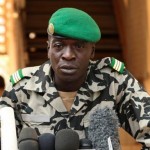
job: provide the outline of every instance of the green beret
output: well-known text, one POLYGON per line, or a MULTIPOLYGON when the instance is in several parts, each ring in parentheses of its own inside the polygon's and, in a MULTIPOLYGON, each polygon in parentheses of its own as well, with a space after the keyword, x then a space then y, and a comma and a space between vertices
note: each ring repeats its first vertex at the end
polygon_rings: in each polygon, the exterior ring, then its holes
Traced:
POLYGON ((101 35, 100 30, 97 24, 91 16, 90 16, 85 12, 81 10, 74 8, 62 8, 60 9, 59 9, 54 13, 52 15, 50 19, 49 18, 48 29, 48 34, 52 35, 54 34, 66 37, 83 40, 91 42, 98 42, 100 39, 101 35))

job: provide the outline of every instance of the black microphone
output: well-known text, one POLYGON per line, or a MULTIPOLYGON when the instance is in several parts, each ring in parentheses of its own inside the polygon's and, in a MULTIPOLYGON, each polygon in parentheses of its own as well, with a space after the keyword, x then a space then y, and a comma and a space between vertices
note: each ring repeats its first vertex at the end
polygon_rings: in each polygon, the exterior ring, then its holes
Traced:
POLYGON ((93 148, 92 143, 92 141, 86 138, 82 139, 80 139, 79 144, 79 150, 83 150, 81 149, 88 150, 95 150, 91 148, 93 148))
POLYGON ((79 147, 79 135, 74 130, 68 129, 63 129, 61 130, 56 133, 55 142, 55 150, 77 150, 79 147))
POLYGON ((50 133, 44 133, 40 135, 38 141, 39 139, 39 144, 40 150, 55 150, 55 135, 54 135, 50 133))
POLYGON ((33 128, 27 127, 28 128, 23 128, 20 133, 18 140, 18 144, 19 150, 39 150, 38 137, 36 132, 33 128))
POLYGON ((119 125, 118 119, 115 112, 106 107, 107 108, 101 109, 97 109, 91 114, 90 119, 90 124, 88 128, 88 137, 92 142, 93 148, 100 150, 118 150, 122 149, 120 147, 119 135, 118 131, 119 125))

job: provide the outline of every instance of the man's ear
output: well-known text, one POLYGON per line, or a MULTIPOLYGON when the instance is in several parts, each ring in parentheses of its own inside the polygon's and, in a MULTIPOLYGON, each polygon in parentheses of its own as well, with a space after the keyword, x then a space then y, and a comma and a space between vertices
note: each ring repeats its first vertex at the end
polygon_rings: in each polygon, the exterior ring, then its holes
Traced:
POLYGON ((93 44, 92 47, 91 59, 93 59, 95 55, 95 44, 93 44))
POLYGON ((50 44, 48 40, 47 42, 47 52, 49 50, 50 46, 50 44))
POLYGON ((47 46, 47 51, 49 51, 50 45, 51 37, 52 36, 48 35, 47 46))
POLYGON ((50 49, 49 41, 47 41, 47 55, 49 59, 49 47, 50 49))
POLYGON ((48 35, 47 48, 47 55, 50 60, 50 55, 49 52, 50 54, 50 49, 52 36, 48 35))

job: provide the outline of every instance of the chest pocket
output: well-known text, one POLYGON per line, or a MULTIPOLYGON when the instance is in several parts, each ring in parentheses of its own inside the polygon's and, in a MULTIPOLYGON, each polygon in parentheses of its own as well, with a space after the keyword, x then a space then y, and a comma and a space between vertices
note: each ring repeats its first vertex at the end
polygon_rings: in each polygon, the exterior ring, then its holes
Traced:
POLYGON ((41 134, 44 133, 52 133, 53 135, 53 130, 51 130, 52 126, 50 123, 50 117, 52 116, 45 115, 41 115, 25 114, 21 114, 23 127, 27 127, 28 126, 33 128, 37 128, 41 134))

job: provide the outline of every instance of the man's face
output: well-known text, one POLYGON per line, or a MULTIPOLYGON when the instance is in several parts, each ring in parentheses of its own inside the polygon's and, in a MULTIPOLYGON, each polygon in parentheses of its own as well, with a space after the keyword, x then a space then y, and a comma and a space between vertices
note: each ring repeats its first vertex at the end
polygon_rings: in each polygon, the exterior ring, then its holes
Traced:
POLYGON ((85 79, 86 74, 87 72, 87 68, 89 63, 89 59, 94 57, 94 52, 95 44, 92 43, 79 40, 64 38, 62 38, 50 37, 48 43, 49 41, 48 58, 50 59, 52 67, 54 71, 54 76, 55 80, 60 81, 69 81, 73 82, 85 79))

